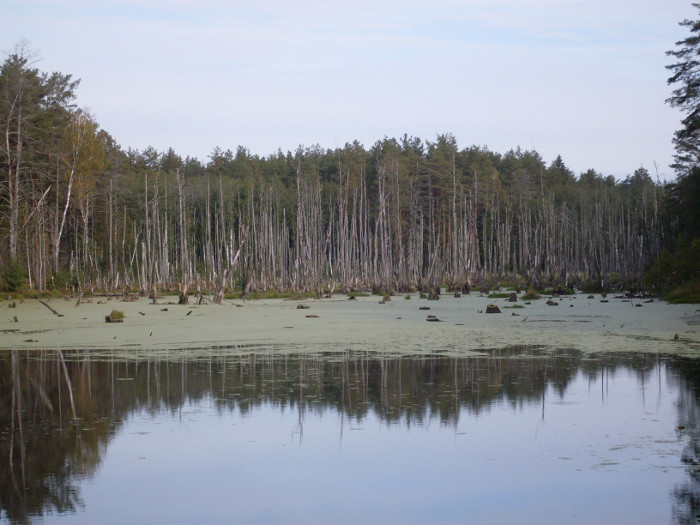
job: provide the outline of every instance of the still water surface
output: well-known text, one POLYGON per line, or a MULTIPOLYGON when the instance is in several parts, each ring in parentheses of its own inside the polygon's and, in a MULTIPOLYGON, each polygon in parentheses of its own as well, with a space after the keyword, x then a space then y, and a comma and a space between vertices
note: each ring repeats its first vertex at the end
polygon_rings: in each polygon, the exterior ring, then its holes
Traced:
POLYGON ((697 394, 700 378, 698 362, 647 355, 584 355, 573 352, 513 348, 470 358, 390 357, 361 352, 279 356, 274 351, 232 355, 172 354, 168 360, 119 359, 106 352, 0 352, 0 523, 616 523, 695 523, 698 512, 697 394))

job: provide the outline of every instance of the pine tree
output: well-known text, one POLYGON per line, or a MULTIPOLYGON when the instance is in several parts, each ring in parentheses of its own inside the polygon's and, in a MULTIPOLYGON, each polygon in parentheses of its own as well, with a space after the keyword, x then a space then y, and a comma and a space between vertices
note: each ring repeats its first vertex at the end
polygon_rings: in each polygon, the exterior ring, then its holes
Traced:
MULTIPOLYGON (((668 85, 676 85, 671 97, 666 100, 672 107, 680 109, 686 115, 682 122, 682 128, 675 132, 674 142, 676 151, 674 166, 681 176, 700 164, 700 20, 692 20, 686 19, 678 24, 689 29, 691 34, 687 38, 676 42, 677 49, 668 51, 667 55, 679 60, 675 63, 665 67, 674 73, 668 80, 668 85)), ((700 3, 691 4, 700 11, 700 3)))

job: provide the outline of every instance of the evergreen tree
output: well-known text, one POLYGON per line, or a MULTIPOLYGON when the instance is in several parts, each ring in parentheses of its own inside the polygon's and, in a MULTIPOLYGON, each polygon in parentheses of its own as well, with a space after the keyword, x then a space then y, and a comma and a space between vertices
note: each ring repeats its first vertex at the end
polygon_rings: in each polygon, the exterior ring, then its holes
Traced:
MULTIPOLYGON (((684 175, 691 169, 699 164, 700 158, 700 19, 696 20, 684 19, 679 25, 689 28, 691 35, 676 43, 677 49, 668 51, 667 55, 674 57, 679 61, 665 67, 674 73, 668 79, 668 84, 676 86, 667 102, 674 108, 679 108, 686 115, 682 122, 682 128, 675 132, 674 142, 676 151, 675 160, 675 167, 680 175, 684 175)), ((700 11, 700 3, 691 4, 700 11)))

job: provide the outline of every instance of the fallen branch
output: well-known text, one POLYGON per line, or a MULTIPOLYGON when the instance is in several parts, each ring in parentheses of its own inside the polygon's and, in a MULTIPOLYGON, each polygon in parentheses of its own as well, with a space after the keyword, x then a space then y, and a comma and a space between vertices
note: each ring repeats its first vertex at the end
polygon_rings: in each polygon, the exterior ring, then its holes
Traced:
POLYGON ((62 316, 58 312, 45 302, 41 300, 38 301, 47 308, 54 314, 58 316, 62 316))

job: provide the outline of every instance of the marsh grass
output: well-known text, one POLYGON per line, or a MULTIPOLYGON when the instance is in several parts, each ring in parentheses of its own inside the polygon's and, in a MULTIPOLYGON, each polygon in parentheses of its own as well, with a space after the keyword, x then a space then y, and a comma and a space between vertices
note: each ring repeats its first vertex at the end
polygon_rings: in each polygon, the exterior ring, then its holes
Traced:
POLYGON ((663 296, 669 303, 676 304, 696 304, 700 303, 700 280, 694 280, 672 289, 663 296))
POLYGON ((528 288, 524 295, 522 296, 522 300, 529 301, 534 300, 542 298, 541 297, 534 288, 528 288))
POLYGON ((109 316, 110 319, 114 320, 118 319, 122 319, 122 321, 125 317, 125 316, 124 312, 120 310, 112 310, 112 311, 109 316))
POLYGON ((251 292, 244 296, 244 295, 241 291, 231 292, 224 295, 224 298, 228 300, 254 300, 277 299, 293 299, 291 298, 305 299, 314 298, 317 294, 313 291, 308 291, 301 294, 293 291, 266 290, 264 291, 259 291, 251 292))

